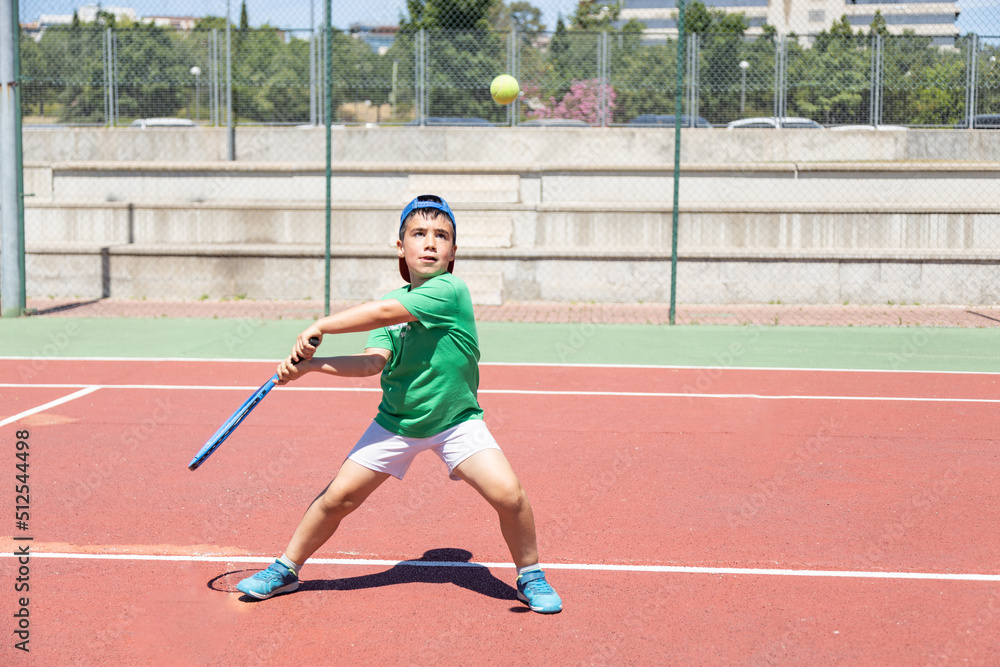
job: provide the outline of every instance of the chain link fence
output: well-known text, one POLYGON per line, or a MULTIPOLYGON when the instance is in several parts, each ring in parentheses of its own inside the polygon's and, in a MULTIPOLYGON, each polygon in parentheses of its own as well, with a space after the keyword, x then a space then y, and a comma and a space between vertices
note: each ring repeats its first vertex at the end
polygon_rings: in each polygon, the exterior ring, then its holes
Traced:
POLYGON ((141 2, 132 14, 79 11, 69 19, 44 3, 22 3, 21 64, 26 204, 27 288, 30 306, 40 312, 108 312, 125 315, 263 313, 307 317, 322 309, 326 105, 332 117, 332 281, 334 302, 373 299, 398 285, 393 246, 396 214, 409 198, 429 190, 447 197, 459 215, 459 270, 481 305, 526 312, 522 304, 544 302, 568 312, 580 303, 629 304, 637 320, 661 321, 671 294, 674 122, 679 97, 683 108, 676 295, 678 322, 811 324, 821 322, 904 323, 934 305, 938 323, 992 327, 1000 291, 1000 131, 1000 39, 968 30, 958 35, 895 34, 877 20, 863 32, 841 21, 821 33, 784 33, 696 4, 682 55, 686 76, 677 90, 678 39, 626 14, 630 4, 604 6, 586 1, 568 5, 425 2, 370 8, 367 22, 339 26, 327 41, 313 3, 286 2, 288 21, 275 16, 274 3, 250 2, 238 20, 222 2, 204 3, 193 17, 162 17, 155 2, 141 2), (504 71, 518 77, 523 94, 507 107, 491 101, 488 82, 504 71), (266 21, 254 19, 256 9, 273 12, 266 21))

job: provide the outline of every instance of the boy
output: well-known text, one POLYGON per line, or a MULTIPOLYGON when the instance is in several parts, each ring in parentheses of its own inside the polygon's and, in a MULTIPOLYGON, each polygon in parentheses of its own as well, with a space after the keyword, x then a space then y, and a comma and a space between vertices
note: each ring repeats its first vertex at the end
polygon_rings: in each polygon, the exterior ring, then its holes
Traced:
POLYGON ((456 252, 456 226, 453 212, 443 198, 423 194, 409 203, 401 214, 397 249, 401 276, 410 284, 376 300, 321 319, 300 334, 290 356, 278 366, 279 385, 311 372, 353 377, 381 374, 383 397, 377 414, 330 484, 309 506, 282 556, 268 568, 238 583, 237 589, 260 600, 298 589, 298 574, 306 560, 333 535, 341 521, 390 476, 402 479, 415 454, 431 448, 448 466, 451 479, 465 480, 497 510, 503 536, 518 570, 516 595, 538 613, 559 613, 563 604, 539 568, 533 514, 525 491, 486 426, 477 398, 479 349, 471 299, 465 282, 451 274, 456 252), (308 341, 326 334, 371 331, 363 354, 328 358, 312 358, 316 349, 308 341))

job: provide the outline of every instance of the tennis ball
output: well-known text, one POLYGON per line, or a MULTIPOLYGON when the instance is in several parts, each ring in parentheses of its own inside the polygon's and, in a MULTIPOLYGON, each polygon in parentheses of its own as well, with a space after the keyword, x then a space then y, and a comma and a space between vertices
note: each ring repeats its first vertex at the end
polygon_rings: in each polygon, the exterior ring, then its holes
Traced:
POLYGON ((519 93, 519 84, 515 78, 507 74, 503 74, 496 77, 492 82, 490 88, 490 92, 492 97, 498 104, 505 105, 509 104, 515 100, 519 93))

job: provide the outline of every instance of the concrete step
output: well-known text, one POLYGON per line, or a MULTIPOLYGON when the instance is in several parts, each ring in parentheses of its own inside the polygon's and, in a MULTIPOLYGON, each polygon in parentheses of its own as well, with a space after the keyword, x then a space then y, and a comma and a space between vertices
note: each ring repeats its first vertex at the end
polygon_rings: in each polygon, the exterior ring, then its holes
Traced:
MULTIPOLYGON (((456 270, 456 274, 468 285, 473 305, 501 305, 503 301, 503 274, 499 272, 488 272, 460 271, 456 270)), ((389 292, 399 288, 405 284, 398 272, 386 271, 381 275, 377 292, 372 294, 371 298, 379 299, 389 292)))
POLYGON ((424 194, 438 194, 451 204, 471 202, 512 203, 520 203, 520 176, 516 174, 409 174, 406 189, 408 199, 424 194))

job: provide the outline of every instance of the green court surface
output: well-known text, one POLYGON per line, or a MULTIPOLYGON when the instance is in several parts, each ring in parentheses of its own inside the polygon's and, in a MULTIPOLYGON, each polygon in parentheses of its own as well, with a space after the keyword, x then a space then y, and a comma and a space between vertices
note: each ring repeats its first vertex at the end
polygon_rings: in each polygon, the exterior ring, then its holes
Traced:
MULTIPOLYGON (((479 327, 482 362, 585 364, 629 364, 728 367, 815 368, 1000 372, 997 331, 989 329, 914 327, 818 327, 598 324, 576 323, 565 324, 482 322, 479 327)), ((108 319, 38 317, 0 320, 0 356, 71 357, 278 359, 290 349, 297 334, 311 322, 291 320, 209 319, 108 319)), ((324 355, 359 353, 365 341, 366 333, 326 337, 323 346, 324 355)))

